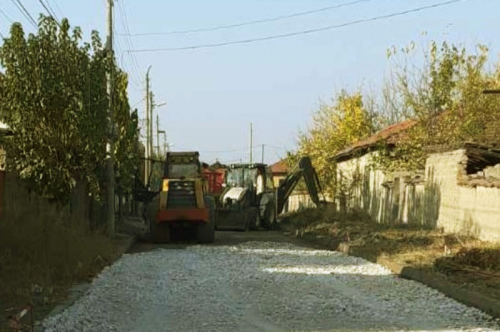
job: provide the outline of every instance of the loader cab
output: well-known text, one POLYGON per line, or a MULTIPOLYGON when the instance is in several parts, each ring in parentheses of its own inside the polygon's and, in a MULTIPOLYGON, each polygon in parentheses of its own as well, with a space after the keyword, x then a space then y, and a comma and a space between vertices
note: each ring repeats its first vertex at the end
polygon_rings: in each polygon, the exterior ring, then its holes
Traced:
POLYGON ((233 188, 242 188, 247 189, 250 193, 251 201, 258 201, 258 198, 264 193, 273 190, 272 183, 272 177, 269 176, 269 171, 267 165, 259 163, 253 164, 236 164, 230 165, 227 171, 225 192, 233 188))
POLYGON ((166 157, 166 161, 164 171, 164 178, 171 179, 181 179, 189 178, 193 179, 196 178, 201 177, 201 165, 199 159, 199 152, 168 152, 166 157))

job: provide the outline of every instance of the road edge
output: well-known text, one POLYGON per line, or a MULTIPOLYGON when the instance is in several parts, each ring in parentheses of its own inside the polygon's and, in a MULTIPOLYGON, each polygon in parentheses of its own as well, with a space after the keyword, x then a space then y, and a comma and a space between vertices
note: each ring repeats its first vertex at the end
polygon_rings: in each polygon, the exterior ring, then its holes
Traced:
POLYGON ((298 237, 286 231, 284 234, 302 242, 309 243, 315 246, 321 246, 326 249, 341 252, 347 255, 363 258, 371 262, 379 264, 387 268, 400 277, 406 279, 415 281, 425 285, 442 293, 446 296, 455 300, 467 306, 476 308, 486 313, 494 318, 500 319, 500 300, 488 296, 482 293, 462 288, 462 286, 458 284, 448 280, 446 276, 441 273, 423 270, 409 265, 405 265, 392 260, 384 256, 379 256, 364 252, 357 246, 351 246, 349 243, 333 241, 327 238, 320 238, 298 237))
MULTIPOLYGON (((67 298, 62 302, 57 305, 41 320, 36 322, 37 328, 40 328, 41 328, 40 323, 47 318, 57 315, 63 312, 74 304, 78 300, 82 297, 91 286, 92 282, 76 284, 69 289, 67 298)), ((138 239, 137 235, 121 234, 117 234, 116 239, 118 243, 118 247, 114 258, 108 266, 112 265, 131 249, 138 239)), ((37 329, 36 331, 42 331, 41 329, 37 329)), ((98 276, 98 273, 94 278, 98 276)))

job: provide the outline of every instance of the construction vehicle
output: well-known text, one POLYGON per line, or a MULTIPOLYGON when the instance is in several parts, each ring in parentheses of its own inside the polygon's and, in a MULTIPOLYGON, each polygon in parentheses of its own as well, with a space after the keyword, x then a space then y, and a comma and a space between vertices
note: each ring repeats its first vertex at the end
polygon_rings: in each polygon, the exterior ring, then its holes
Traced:
POLYGON ((276 223, 277 215, 281 213, 289 197, 298 183, 303 178, 312 201, 318 206, 324 203, 319 197, 321 189, 317 174, 312 165, 309 157, 302 157, 295 168, 280 183, 275 189, 272 176, 268 166, 260 163, 250 164, 234 164, 229 166, 226 177, 225 188, 221 195, 217 209, 217 220, 216 229, 258 230, 261 226, 267 229, 273 229, 276 223))
POLYGON ((194 233, 196 240, 201 243, 210 243, 214 241, 215 229, 216 208, 214 199, 207 192, 207 185, 202 173, 198 152, 167 152, 160 192, 142 191, 143 200, 149 200, 145 206, 144 217, 149 227, 150 239, 154 242, 168 242, 176 232, 186 232, 194 233))

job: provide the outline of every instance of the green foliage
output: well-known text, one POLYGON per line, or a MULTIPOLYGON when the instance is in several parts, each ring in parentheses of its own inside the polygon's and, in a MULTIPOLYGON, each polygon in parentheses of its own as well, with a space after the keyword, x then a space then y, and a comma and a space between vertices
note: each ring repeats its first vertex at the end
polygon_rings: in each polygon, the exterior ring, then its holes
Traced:
POLYGON ((115 146, 115 165, 118 190, 124 193, 129 193, 133 186, 136 170, 139 164, 138 141, 139 137, 138 120, 138 112, 136 110, 131 113, 127 95, 127 89, 128 83, 126 74, 120 71, 115 74, 115 83, 114 106, 116 131, 117 131, 115 146))
MULTIPOLYGON (((333 192, 335 185, 335 163, 331 160, 335 154, 355 142, 372 134, 374 129, 374 123, 372 114, 365 108, 362 97, 360 93, 348 94, 345 90, 336 96, 332 105, 323 104, 313 116, 313 123, 311 128, 307 132, 299 134, 299 150, 298 155, 306 155, 310 156, 317 171, 323 186, 329 191, 333 192)), ((294 164, 297 156, 293 156, 288 159, 294 164)))
MULTIPOLYGON (((343 91, 336 97, 333 105, 323 105, 313 116, 313 125, 307 132, 299 134, 299 148, 297 153, 288 155, 290 163, 295 163, 298 155, 310 155, 324 185, 331 190, 335 188, 335 164, 331 159, 335 154, 357 141, 373 133, 376 129, 409 119, 415 119, 418 123, 404 133, 394 145, 387 145, 384 141, 379 142, 378 154, 374 155, 372 162, 378 168, 389 171, 400 170, 422 170, 425 166, 425 161, 428 150, 431 146, 452 147, 468 141, 496 145, 500 144, 500 97, 482 94, 484 89, 498 88, 500 84, 500 62, 493 71, 487 69, 488 49, 482 45, 478 46, 475 54, 469 54, 464 47, 442 43, 431 42, 425 52, 423 65, 414 65, 411 59, 417 45, 413 42, 399 50, 392 46, 387 55, 394 61, 390 75, 385 81, 380 94, 364 103, 360 92, 350 95, 343 91)), ((339 184, 337 191, 343 191, 339 184)))
MULTIPOLYGON (((82 31, 75 27, 71 32, 68 20, 62 20, 60 29, 52 18, 41 17, 37 34, 31 34, 26 38, 22 26, 16 23, 12 25, 10 37, 5 39, 0 49, 0 63, 4 70, 0 75, 0 119, 10 127, 14 135, 3 142, 8 156, 7 168, 18 172, 32 190, 57 202, 66 202, 77 181, 88 181, 90 193, 98 198, 103 188, 100 173, 105 161, 106 153, 108 97, 106 91, 106 71, 111 65, 106 56, 106 52, 97 33, 93 31, 91 45, 82 41, 82 31)), ((127 87, 126 75, 116 68, 117 82, 114 94, 118 127, 116 155, 118 167, 122 175, 119 185, 130 186, 130 179, 122 181, 131 171, 135 158, 133 145, 137 132, 137 121, 131 121, 126 91, 127 87)))
POLYGON ((470 55, 465 48, 449 44, 445 42, 440 45, 433 41, 425 52, 423 70, 411 70, 406 59, 412 51, 408 48, 404 49, 405 64, 396 68, 396 81, 392 85, 392 94, 402 101, 401 106, 412 117, 418 120, 418 125, 410 130, 403 141, 399 142, 395 148, 389 150, 386 146, 382 146, 380 155, 376 158, 376 162, 385 169, 422 169, 425 163, 426 149, 432 146, 456 146, 467 141, 489 144, 499 144, 497 133, 494 128, 498 127, 498 116, 500 112, 500 99, 481 93, 485 89, 499 85, 498 69, 494 74, 487 70, 488 50, 485 46, 479 45, 476 54, 470 55))

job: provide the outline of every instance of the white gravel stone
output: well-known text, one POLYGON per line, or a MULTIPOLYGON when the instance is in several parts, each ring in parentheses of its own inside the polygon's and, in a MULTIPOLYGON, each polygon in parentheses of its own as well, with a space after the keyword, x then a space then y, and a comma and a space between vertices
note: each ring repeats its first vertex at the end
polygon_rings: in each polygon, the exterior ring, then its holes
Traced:
POLYGON ((185 249, 160 249, 151 252, 125 255, 113 265, 101 273, 83 297, 61 314, 47 318, 42 324, 46 332, 86 331, 253 331, 493 331, 500 331, 499 327, 490 317, 475 309, 464 306, 427 287, 415 282, 398 278, 382 266, 335 252, 307 249, 284 243, 262 242, 249 242, 235 246, 192 246, 185 249))

